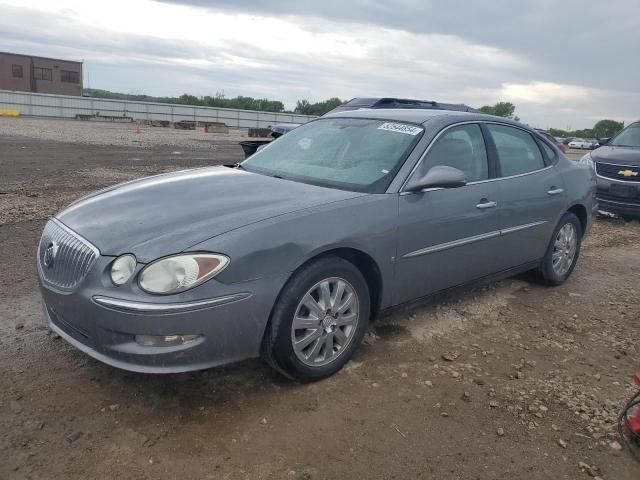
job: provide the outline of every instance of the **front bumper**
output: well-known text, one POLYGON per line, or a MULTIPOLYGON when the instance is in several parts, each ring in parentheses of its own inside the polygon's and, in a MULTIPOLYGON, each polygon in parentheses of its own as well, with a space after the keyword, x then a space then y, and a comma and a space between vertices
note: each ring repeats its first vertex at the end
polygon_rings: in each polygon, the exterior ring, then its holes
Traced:
POLYGON ((73 346, 102 362, 126 370, 145 373, 172 373, 204 369, 259 356, 261 342, 271 309, 280 289, 286 278, 279 276, 232 285, 223 285, 212 280, 194 289, 199 291, 200 298, 193 298, 197 294, 191 293, 190 298, 167 302, 167 297, 115 298, 114 292, 100 287, 96 268, 73 293, 60 292, 41 283, 45 318, 50 327, 73 346), (174 346, 146 346, 136 342, 136 335, 164 336, 183 335, 197 335, 196 339, 174 346), (203 299, 201 294, 216 290, 216 294, 203 299))
POLYGON ((596 194, 599 206, 599 211, 616 215, 621 215, 640 216, 640 182, 630 182, 618 181, 599 176, 597 177, 597 192, 596 194))

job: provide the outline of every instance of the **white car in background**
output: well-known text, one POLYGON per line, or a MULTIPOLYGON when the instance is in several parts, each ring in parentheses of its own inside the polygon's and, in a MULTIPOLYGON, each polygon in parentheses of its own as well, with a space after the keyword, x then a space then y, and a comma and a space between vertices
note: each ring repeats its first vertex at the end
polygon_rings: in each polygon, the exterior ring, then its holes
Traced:
POLYGON ((593 148, 593 144, 590 140, 586 139, 575 139, 570 142, 569 141, 568 148, 585 149, 591 149, 593 148))

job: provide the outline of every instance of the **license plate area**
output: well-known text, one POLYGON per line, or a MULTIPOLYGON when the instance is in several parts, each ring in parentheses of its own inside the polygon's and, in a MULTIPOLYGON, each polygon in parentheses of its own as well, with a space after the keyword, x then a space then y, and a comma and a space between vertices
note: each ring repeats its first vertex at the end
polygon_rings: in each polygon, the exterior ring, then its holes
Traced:
POLYGON ((638 194, 638 190, 635 186, 619 185, 615 185, 611 185, 610 191, 612 195, 623 198, 635 198, 638 194))

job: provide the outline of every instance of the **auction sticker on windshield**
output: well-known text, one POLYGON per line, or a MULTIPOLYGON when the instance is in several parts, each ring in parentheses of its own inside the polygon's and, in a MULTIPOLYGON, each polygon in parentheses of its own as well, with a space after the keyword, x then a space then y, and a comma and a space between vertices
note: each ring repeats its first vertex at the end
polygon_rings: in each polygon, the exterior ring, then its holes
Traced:
POLYGON ((379 126, 378 129, 413 135, 415 136, 423 131, 422 128, 410 125, 397 123, 393 123, 387 122, 379 126))

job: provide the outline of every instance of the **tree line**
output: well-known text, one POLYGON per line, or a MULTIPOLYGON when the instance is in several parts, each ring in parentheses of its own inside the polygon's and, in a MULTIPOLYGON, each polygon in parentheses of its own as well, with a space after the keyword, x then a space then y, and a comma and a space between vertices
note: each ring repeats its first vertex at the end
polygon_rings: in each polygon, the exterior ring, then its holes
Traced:
MULTIPOLYGON (((618 132, 624 128, 624 123, 609 119, 604 119, 595 123, 594 127, 590 128, 575 130, 565 130, 554 128, 548 128, 549 134, 555 137, 563 137, 594 138, 598 139, 605 138, 611 138, 618 132)), ((482 106, 479 110, 485 113, 519 121, 519 117, 515 116, 515 105, 510 102, 499 102, 492 106, 482 106)))
POLYGON ((83 94, 88 97, 134 101, 162 103, 181 105, 200 106, 252 110, 276 113, 294 113, 321 116, 343 103, 338 97, 315 103, 312 103, 305 99, 297 101, 295 109, 291 112, 286 111, 283 102, 264 98, 256 98, 245 96, 240 96, 228 98, 222 93, 217 93, 213 96, 196 96, 185 93, 177 97, 159 97, 140 94, 127 94, 98 89, 84 89, 83 94))
POLYGON ((565 130, 553 128, 549 128, 549 133, 556 137, 564 137, 593 138, 599 139, 604 138, 610 138, 624 128, 624 123, 609 119, 604 119, 595 123, 594 127, 590 129, 570 130, 565 130))
MULTIPOLYGON (((84 95, 91 97, 111 99, 199 106, 252 110, 279 113, 294 113, 307 115, 322 116, 342 104, 344 100, 334 97, 323 101, 312 103, 306 99, 298 100, 292 112, 286 110, 282 101, 240 96, 228 98, 222 93, 217 93, 213 96, 195 96, 186 93, 178 97, 158 97, 141 94, 127 94, 98 89, 84 89, 84 95)), ((608 119, 598 121, 592 129, 570 130, 564 130, 552 128, 548 130, 551 135, 557 137, 605 138, 613 136, 624 127, 624 123, 608 119)), ((515 113, 516 106, 512 103, 501 101, 495 104, 482 106, 479 110, 484 113, 518 121, 521 119, 515 113)))

